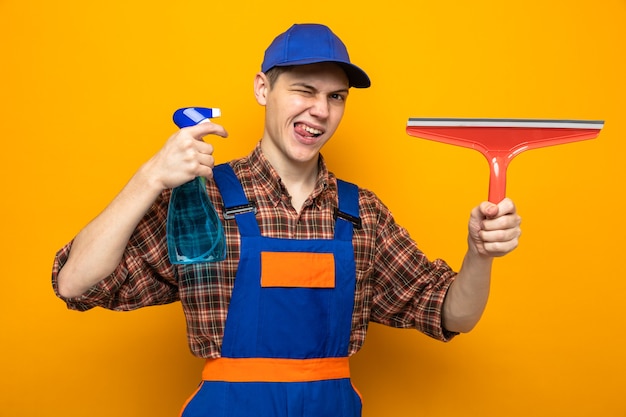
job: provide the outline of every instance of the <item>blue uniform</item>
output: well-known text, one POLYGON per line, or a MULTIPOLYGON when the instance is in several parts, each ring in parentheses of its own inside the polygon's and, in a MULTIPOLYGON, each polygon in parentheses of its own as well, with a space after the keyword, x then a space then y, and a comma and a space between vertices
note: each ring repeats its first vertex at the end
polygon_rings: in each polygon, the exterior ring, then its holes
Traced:
MULTIPOLYGON (((262 237, 253 210, 234 215, 241 235, 241 254, 225 327, 221 358, 207 360, 203 374, 203 382, 183 410, 182 417, 226 416, 231 417, 274 416, 305 417, 357 417, 361 415, 361 399, 351 383, 349 375, 348 354, 356 275, 352 238, 353 222, 358 219, 358 187, 338 180, 339 206, 334 239, 291 239, 262 237)), ((214 177, 224 201, 225 208, 246 207, 249 203, 237 178, 229 165, 225 164, 214 168, 214 177)))

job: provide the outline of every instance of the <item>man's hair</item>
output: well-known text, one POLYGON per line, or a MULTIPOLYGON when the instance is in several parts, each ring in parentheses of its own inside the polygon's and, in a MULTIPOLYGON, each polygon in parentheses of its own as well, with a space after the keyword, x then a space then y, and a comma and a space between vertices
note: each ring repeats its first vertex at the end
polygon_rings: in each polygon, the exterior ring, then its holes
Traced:
POLYGON ((280 75, 291 70, 293 66, 275 66, 268 70, 265 74, 268 80, 269 85, 270 89, 271 89, 278 79, 280 75))

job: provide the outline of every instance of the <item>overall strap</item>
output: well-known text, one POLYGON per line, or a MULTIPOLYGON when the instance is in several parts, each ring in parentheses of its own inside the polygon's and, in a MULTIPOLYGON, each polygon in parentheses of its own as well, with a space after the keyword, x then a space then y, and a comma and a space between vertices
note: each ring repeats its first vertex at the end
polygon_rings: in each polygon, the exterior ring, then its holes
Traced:
POLYGON ((341 240, 348 241, 352 240, 353 227, 361 228, 361 220, 359 216, 359 191, 356 185, 337 179, 338 195, 338 208, 335 213, 336 222, 335 227, 335 238, 341 240))
MULTIPOLYGON (((218 165, 213 168, 213 176, 224 202, 224 219, 230 219, 235 218, 242 236, 259 236, 260 232, 255 215, 257 209, 246 197, 241 184, 230 165, 226 163, 218 165)), ((358 187, 354 184, 337 179, 338 195, 338 208, 335 213, 336 222, 335 229, 335 237, 340 240, 351 241, 354 226, 361 228, 361 220, 359 216, 359 194, 358 187)))
POLYGON ((213 177, 219 190, 224 202, 224 219, 235 219, 237 223, 241 236, 260 236, 260 230, 255 216, 256 208, 254 204, 250 203, 245 194, 242 185, 229 164, 225 163, 213 167, 213 177))

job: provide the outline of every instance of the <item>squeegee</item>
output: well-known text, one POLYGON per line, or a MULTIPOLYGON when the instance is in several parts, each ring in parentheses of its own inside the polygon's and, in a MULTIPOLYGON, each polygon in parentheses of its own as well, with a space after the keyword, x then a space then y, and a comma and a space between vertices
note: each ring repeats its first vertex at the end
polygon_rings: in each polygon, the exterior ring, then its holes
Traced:
POLYGON ((524 151, 539 148, 595 138, 604 126, 604 121, 598 120, 511 119, 475 118, 409 118, 406 129, 409 135, 421 138, 464 147, 474 149, 482 153, 490 163, 490 176, 488 200, 496 204, 506 197, 506 172, 509 164, 514 157, 524 151))

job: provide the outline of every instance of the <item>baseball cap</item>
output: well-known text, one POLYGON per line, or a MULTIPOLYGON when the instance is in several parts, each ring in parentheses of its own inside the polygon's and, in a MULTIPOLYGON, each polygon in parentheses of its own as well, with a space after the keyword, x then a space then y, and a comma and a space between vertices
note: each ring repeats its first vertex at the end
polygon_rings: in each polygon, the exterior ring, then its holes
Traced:
POLYGON ((346 46, 328 27, 320 24, 294 24, 285 32, 277 36, 266 50, 261 68, 264 73, 274 67, 283 66, 302 65, 325 62, 334 62, 341 66, 347 74, 350 86, 357 88, 368 88, 371 84, 370 79, 362 69, 351 63, 346 46))

